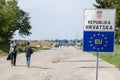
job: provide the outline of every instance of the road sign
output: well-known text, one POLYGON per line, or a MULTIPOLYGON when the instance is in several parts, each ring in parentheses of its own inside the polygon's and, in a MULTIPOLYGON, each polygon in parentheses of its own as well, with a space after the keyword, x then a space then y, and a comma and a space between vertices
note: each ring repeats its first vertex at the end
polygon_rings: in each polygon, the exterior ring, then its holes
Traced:
POLYGON ((114 34, 115 24, 115 20, 116 10, 114 9, 93 9, 89 10, 85 10, 85 14, 84 29, 83 44, 83 51, 94 52, 113 52, 114 50, 114 34))

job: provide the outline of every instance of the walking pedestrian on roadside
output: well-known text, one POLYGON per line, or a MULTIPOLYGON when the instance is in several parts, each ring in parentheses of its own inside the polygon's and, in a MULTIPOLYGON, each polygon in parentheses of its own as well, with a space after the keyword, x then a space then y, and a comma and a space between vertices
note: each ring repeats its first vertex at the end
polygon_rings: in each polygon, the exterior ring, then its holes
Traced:
POLYGON ((16 66, 16 60, 18 48, 17 40, 13 40, 15 41, 11 41, 10 45, 10 49, 11 59, 11 66, 16 66))
POLYGON ((29 69, 30 65, 31 55, 33 52, 32 47, 31 49, 30 44, 31 43, 27 42, 25 48, 26 55, 25 53, 27 66, 29 69))

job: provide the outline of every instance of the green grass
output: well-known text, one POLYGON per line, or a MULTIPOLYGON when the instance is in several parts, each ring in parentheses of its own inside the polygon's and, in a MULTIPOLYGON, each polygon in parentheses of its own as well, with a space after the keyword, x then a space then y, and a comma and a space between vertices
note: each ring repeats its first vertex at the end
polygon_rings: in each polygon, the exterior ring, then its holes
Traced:
POLYGON ((75 46, 78 50, 82 50, 82 46, 75 46))
POLYGON ((42 50, 48 50, 49 48, 37 47, 33 47, 31 48, 35 51, 42 50))
POLYGON ((114 65, 118 68, 120 69, 120 45, 115 44, 114 53, 100 53, 99 56, 100 58, 114 65))
MULTIPOLYGON (((118 68, 120 69, 120 45, 116 44, 113 46, 115 46, 114 49, 114 53, 99 53, 99 57, 104 60, 114 65, 118 68)), ((76 48, 80 50, 82 50, 82 46, 77 46, 76 48)), ((95 53, 92 54, 95 55, 95 53)))
POLYGON ((103 54, 99 54, 99 57, 104 60, 114 65, 118 68, 120 68, 120 55, 118 54, 110 54, 104 53, 106 54, 101 53, 103 54))

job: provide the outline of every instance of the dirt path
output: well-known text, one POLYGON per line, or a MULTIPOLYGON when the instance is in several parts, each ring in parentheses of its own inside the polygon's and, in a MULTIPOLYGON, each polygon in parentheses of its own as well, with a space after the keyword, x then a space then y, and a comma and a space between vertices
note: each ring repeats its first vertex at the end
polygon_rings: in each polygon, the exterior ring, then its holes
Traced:
MULTIPOLYGON (((0 80, 95 80, 96 68, 96 57, 91 55, 92 54, 87 53, 83 53, 83 52, 72 47, 67 47, 69 48, 63 47, 61 48, 53 48, 49 50, 47 50, 36 52, 32 55, 31 66, 32 67, 28 68, 26 67, 25 56, 24 54, 21 54, 17 56, 17 64, 15 67, 11 67, 9 61, 6 61, 6 57, 4 57, 0 58, 0 80)), ((117 69, 112 65, 101 60, 99 60, 99 79, 97 80, 120 80, 120 71, 117 69)))

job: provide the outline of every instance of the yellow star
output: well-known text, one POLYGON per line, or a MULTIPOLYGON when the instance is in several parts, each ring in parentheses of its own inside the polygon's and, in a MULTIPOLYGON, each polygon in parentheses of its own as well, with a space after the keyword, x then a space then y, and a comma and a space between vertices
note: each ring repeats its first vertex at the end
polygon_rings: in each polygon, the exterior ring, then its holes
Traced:
POLYGON ((95 50, 95 47, 92 48, 95 50))
POLYGON ((102 46, 101 49, 104 49, 102 46))
POLYGON ((91 43, 90 46, 93 46, 91 43))
POLYGON ((105 42, 108 43, 108 41, 105 42))
POLYGON ((90 39, 93 39, 93 37, 90 37, 90 39))
POLYGON ((100 34, 97 35, 100 36, 100 34))
POLYGON ((104 37, 103 33, 102 36, 103 37, 104 37))
POLYGON ((96 34, 92 35, 95 36, 96 36, 96 34))
POLYGON ((89 41, 90 44, 92 41, 89 41))
POLYGON ((104 47, 108 46, 106 45, 105 43, 104 47))
POLYGON ((107 37, 104 38, 107 39, 107 37))
POLYGON ((100 50, 98 47, 97 50, 100 50))

